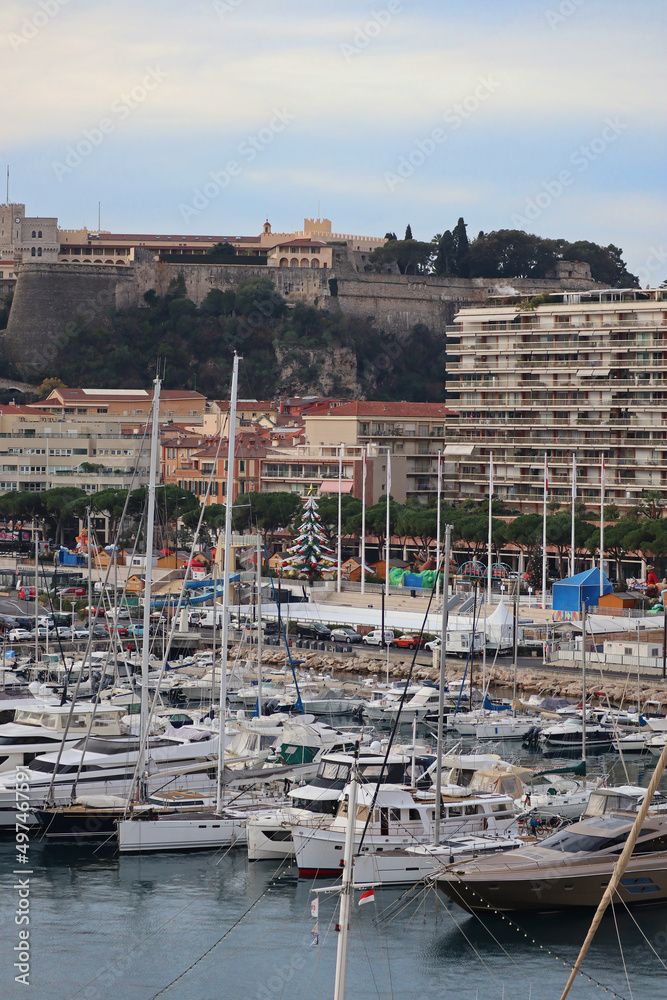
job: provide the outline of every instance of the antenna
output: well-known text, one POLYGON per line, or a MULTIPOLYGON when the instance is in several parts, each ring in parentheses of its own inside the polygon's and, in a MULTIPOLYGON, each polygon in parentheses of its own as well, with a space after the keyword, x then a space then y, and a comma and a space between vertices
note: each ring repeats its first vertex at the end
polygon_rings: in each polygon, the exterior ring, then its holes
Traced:
POLYGON ((7 168, 6 191, 6 202, 8 208, 9 206, 9 186, 10 172, 10 168, 7 164, 7 168))
POLYGON ((102 233, 101 232, 101 201, 98 201, 98 234, 102 233))

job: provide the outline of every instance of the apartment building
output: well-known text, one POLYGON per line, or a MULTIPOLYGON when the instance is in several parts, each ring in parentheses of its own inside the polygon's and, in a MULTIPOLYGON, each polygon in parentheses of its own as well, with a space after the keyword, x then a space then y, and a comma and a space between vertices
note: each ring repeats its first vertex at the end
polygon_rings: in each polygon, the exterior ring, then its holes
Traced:
POLYGON ((338 445, 376 448, 381 455, 389 451, 392 456, 392 494, 399 501, 398 484, 393 471, 402 469, 405 476, 405 498, 426 503, 437 496, 438 453, 445 446, 445 427, 451 411, 441 403, 355 401, 334 407, 325 413, 304 414, 307 442, 314 447, 338 445))
POLYGON ((572 454, 576 456, 578 496, 589 505, 599 503, 602 459, 605 455, 607 501, 622 509, 636 505, 646 491, 667 489, 667 289, 613 290, 552 294, 547 302, 526 309, 526 299, 512 298, 496 306, 462 309, 447 335, 459 341, 459 359, 447 367, 456 380, 448 384, 459 393, 459 416, 448 416, 445 451, 445 494, 452 498, 481 498, 488 493, 489 456, 493 452, 495 494, 525 511, 540 511, 543 498, 543 466, 545 453, 548 461, 550 498, 566 503, 571 495, 572 454))
MULTIPOLYGON (((318 495, 339 494, 339 455, 341 446, 319 446, 300 445, 292 448, 275 447, 261 460, 261 490, 265 492, 293 492, 305 497, 312 489, 318 495)), ((363 453, 367 450, 366 475, 366 503, 370 505, 378 502, 385 493, 386 485, 386 454, 373 445, 367 448, 351 445, 342 445, 342 458, 341 493, 361 499, 363 494, 363 453)), ((406 491, 405 461, 401 457, 392 466, 392 496, 400 502, 404 502, 406 491)))
MULTIPOLYGON (((175 483, 182 489, 187 489, 199 497, 201 502, 211 504, 226 502, 228 461, 227 457, 228 443, 226 438, 219 444, 219 438, 209 439, 187 436, 177 441, 163 441, 163 480, 164 484, 175 483), (211 485, 207 501, 207 490, 210 479, 211 485)), ((242 431, 236 435, 232 503, 245 493, 259 490, 261 461, 267 451, 261 436, 254 431, 242 431)))
MULTIPOLYGON (((45 400, 32 405, 41 411, 46 411, 63 420, 92 419, 98 421, 109 420, 140 424, 145 423, 151 411, 153 392, 145 389, 94 389, 61 387, 54 389, 45 400)), ((160 423, 181 422, 201 426, 203 422, 207 399, 200 393, 188 390, 163 390, 160 395, 160 423)))
POLYGON ((60 486, 73 486, 92 494, 107 488, 139 487, 149 481, 149 445, 136 430, 129 430, 116 421, 61 422, 48 412, 39 413, 34 407, 10 405, 0 406, 0 492, 39 492, 60 486))

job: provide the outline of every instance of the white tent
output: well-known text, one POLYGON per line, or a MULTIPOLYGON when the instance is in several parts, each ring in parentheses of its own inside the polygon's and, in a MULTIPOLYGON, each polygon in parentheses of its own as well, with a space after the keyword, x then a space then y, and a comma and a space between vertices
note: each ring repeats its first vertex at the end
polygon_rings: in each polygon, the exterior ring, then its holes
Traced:
POLYGON ((493 613, 486 619, 486 632, 487 640, 491 640, 492 643, 498 643, 502 640, 512 641, 513 615, 501 598, 500 602, 493 613))

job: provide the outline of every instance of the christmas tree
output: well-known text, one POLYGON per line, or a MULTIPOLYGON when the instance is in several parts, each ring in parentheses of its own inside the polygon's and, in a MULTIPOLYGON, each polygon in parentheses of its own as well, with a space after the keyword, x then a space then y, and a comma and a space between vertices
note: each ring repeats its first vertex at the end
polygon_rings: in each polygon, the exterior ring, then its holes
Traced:
POLYGON ((293 546, 288 549, 290 556, 283 565, 286 569, 293 569, 306 576, 311 582, 325 573, 332 573, 336 566, 332 550, 325 545, 326 537, 321 528, 317 503, 313 495, 309 494, 305 504, 298 535, 293 546))

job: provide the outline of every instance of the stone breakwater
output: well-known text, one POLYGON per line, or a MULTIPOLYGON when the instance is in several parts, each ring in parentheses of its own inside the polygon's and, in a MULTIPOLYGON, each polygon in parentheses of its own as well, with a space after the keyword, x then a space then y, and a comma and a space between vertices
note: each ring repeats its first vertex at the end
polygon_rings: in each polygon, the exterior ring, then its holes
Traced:
MULTIPOLYGON (((339 680, 357 684, 376 674, 381 680, 385 676, 386 666, 384 659, 361 656, 353 657, 297 650, 293 655, 295 659, 304 661, 300 669, 329 672, 339 680)), ((576 674, 560 675, 552 671, 521 668, 517 678, 517 691, 519 695, 541 695, 545 697, 562 697, 574 700, 581 698, 581 680, 576 674)), ((605 678, 603 685, 598 672, 591 670, 588 681, 589 690, 603 690, 611 703, 627 705, 636 701, 637 688, 636 679, 605 678)), ((667 685, 658 679, 649 683, 641 683, 641 700, 655 700, 667 707, 667 685)), ((495 667, 492 678, 492 688, 505 691, 513 688, 514 676, 513 667, 495 667)), ((283 668, 287 661, 285 650, 265 649, 262 656, 263 665, 267 668, 274 667, 283 668)), ((438 682, 439 670, 430 665, 417 663, 412 675, 415 681, 425 680, 438 682)), ((389 666, 390 678, 396 680, 407 678, 412 660, 390 660, 389 666)), ((464 667, 460 660, 447 661, 447 675, 449 681, 459 680, 463 675, 464 667)), ((474 675, 481 685, 481 667, 476 663, 474 675)), ((249 660, 256 659, 256 653, 251 648, 246 655, 249 660)), ((229 659, 233 660, 237 651, 230 648, 229 659)))

